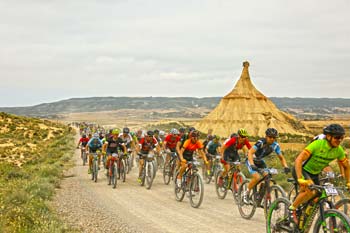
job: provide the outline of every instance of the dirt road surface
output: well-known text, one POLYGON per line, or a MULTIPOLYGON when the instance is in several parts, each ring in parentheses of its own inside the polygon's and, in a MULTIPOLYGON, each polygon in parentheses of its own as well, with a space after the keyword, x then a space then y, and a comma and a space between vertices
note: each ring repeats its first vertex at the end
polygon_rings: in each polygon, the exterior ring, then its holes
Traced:
POLYGON ((265 232, 265 222, 262 210, 258 209, 253 218, 249 220, 242 219, 230 191, 224 200, 218 200, 213 183, 204 185, 204 199, 202 205, 197 209, 191 207, 187 196, 181 203, 175 200, 173 181, 168 186, 163 183, 162 173, 158 171, 151 189, 148 190, 137 183, 137 170, 136 166, 128 175, 125 183, 119 182, 116 189, 108 186, 104 168, 100 169, 98 182, 94 184, 87 172, 87 166, 82 166, 79 150, 76 150, 75 157, 76 166, 69 171, 55 197, 54 205, 61 217, 70 225, 82 232, 143 232, 148 233, 183 232, 213 232, 217 233, 240 232, 265 232))

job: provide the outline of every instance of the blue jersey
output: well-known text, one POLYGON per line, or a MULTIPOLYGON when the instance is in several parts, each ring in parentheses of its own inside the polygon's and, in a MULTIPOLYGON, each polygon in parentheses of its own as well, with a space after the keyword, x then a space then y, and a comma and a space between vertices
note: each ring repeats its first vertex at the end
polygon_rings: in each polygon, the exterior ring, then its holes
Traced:
POLYGON ((280 145, 276 142, 272 143, 271 145, 267 145, 266 140, 265 138, 258 140, 254 146, 252 147, 256 150, 255 155, 255 160, 261 160, 265 157, 269 155, 273 152, 274 152, 278 155, 282 155, 280 145))
POLYGON ((90 149, 95 150, 96 150, 102 147, 103 143, 102 142, 99 138, 93 138, 89 140, 88 144, 87 144, 90 149))

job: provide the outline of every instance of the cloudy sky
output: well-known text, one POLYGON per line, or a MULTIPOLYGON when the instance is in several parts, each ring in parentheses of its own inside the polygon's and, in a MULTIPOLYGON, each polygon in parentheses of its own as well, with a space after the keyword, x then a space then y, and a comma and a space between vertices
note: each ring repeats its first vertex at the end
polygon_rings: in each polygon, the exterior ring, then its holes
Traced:
POLYGON ((2 0, 0 4, 0 106, 26 106, 76 97, 95 96, 223 96, 232 89, 242 70, 242 62, 247 59, 250 63, 250 75, 255 86, 267 96, 286 97, 337 97, 350 98, 350 0, 309 0, 303 1, 281 0, 248 1, 220 0, 107 0, 100 1, 82 0, 14 0, 8 1, 2 0))

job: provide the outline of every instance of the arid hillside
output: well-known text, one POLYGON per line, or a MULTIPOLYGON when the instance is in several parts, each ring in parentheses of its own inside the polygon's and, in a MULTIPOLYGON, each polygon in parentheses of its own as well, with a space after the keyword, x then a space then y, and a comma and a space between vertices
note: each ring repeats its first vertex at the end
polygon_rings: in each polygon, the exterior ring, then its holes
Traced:
POLYGON ((17 116, 1 112, 0 115, 0 162, 5 161, 19 166, 38 157, 45 146, 52 139, 63 134, 68 129, 61 125, 49 121, 17 116))

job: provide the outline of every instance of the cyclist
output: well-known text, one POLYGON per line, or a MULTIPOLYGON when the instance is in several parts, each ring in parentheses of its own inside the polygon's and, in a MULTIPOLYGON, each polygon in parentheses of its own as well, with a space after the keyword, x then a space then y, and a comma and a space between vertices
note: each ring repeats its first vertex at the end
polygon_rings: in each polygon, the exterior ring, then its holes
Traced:
POLYGON ((215 156, 218 154, 220 154, 221 145, 220 141, 220 137, 216 135, 213 135, 212 138, 214 138, 210 141, 208 143, 204 150, 205 150, 206 156, 208 161, 207 170, 207 174, 210 175, 211 169, 212 164, 213 156, 215 156))
MULTIPOLYGON (((89 167, 88 174, 91 174, 92 168, 92 161, 93 157, 92 153, 96 153, 97 151, 97 150, 101 149, 102 145, 103 145, 101 139, 100 141, 99 136, 96 132, 87 144, 87 148, 89 149, 89 167)), ((98 164, 100 164, 100 157, 101 155, 99 153, 98 158, 98 164)))
POLYGON ((126 153, 126 147, 123 141, 119 136, 120 130, 118 129, 113 129, 111 133, 110 138, 108 138, 103 146, 103 153, 106 153, 107 155, 106 169, 109 169, 110 165, 110 161, 112 158, 112 154, 117 153, 120 151, 126 153))
POLYGON ((275 152, 280 160, 281 163, 284 168, 284 173, 289 173, 290 170, 284 157, 282 154, 280 147, 276 140, 278 136, 278 131, 274 128, 269 128, 265 131, 266 137, 257 141, 255 145, 248 151, 248 160, 247 158, 246 163, 249 173, 253 176, 249 184, 247 190, 243 194, 244 201, 248 203, 248 198, 250 191, 257 183, 261 178, 260 173, 259 175, 258 170, 262 168, 266 168, 266 164, 263 159, 265 157, 269 155, 273 152, 275 152))
POLYGON ((209 142, 211 142, 213 139, 213 135, 207 135, 207 137, 205 141, 203 143, 204 148, 206 148, 209 142))
POLYGON ((141 138, 140 142, 139 140, 139 148, 138 146, 137 150, 139 157, 139 175, 137 180, 140 184, 142 181, 141 176, 144 163, 144 161, 143 156, 148 154, 151 150, 155 149, 159 152, 160 152, 160 148, 158 142, 154 136, 154 132, 150 130, 148 130, 144 138, 141 138))
POLYGON ((178 182, 178 184, 181 185, 182 176, 187 166, 187 161, 193 161, 193 154, 196 150, 201 155, 206 165, 208 162, 205 154, 203 150, 203 144, 198 140, 199 134, 199 132, 195 130, 194 129, 191 133, 190 139, 187 139, 184 143, 182 147, 179 152, 179 157, 181 162, 181 166, 178 177, 177 176, 178 182))
POLYGON ((247 132, 244 128, 242 128, 238 130, 237 134, 231 134, 231 138, 224 144, 221 150, 221 161, 224 166, 224 170, 221 177, 219 179, 220 184, 222 182, 224 177, 227 176, 227 172, 228 172, 230 168, 230 164, 226 163, 229 162, 235 162, 240 161, 240 157, 238 153, 238 150, 242 149, 245 145, 248 149, 251 149, 251 144, 249 143, 248 136, 249 136, 247 132))
POLYGON ((140 130, 137 130, 136 135, 136 137, 138 141, 139 143, 140 141, 143 137, 143 133, 142 129, 138 129, 140 130))
POLYGON ((323 129, 324 139, 315 140, 306 147, 297 157, 295 161, 295 166, 292 173, 294 178, 298 183, 300 187, 300 191, 292 205, 289 208, 292 213, 293 219, 297 222, 295 210, 299 205, 306 202, 314 197, 316 193, 315 191, 311 191, 308 187, 309 185, 314 184, 319 185, 319 175, 323 169, 329 165, 333 160, 337 159, 339 163, 344 169, 346 185, 349 189, 350 185, 350 166, 344 150, 340 144, 344 138, 345 132, 344 128, 338 124, 331 124, 323 129))
MULTIPOLYGON (((163 149, 164 151, 169 150, 169 152, 176 152, 176 145, 179 140, 180 140, 179 131, 176 129, 174 128, 170 130, 170 134, 167 135, 164 141, 163 145, 163 149)), ((168 152, 167 154, 166 158, 166 162, 170 160, 170 156, 168 152)))
POLYGON ((81 138, 80 138, 78 142, 77 149, 79 149, 80 144, 82 145, 81 150, 81 157, 83 152, 83 147, 87 147, 86 146, 89 141, 89 138, 85 135, 87 134, 83 134, 81 138))
POLYGON ((130 129, 126 127, 124 129, 123 127, 123 132, 119 134, 119 138, 121 138, 128 149, 129 148, 133 148, 134 150, 135 146, 134 141, 130 133, 130 129))

